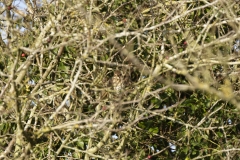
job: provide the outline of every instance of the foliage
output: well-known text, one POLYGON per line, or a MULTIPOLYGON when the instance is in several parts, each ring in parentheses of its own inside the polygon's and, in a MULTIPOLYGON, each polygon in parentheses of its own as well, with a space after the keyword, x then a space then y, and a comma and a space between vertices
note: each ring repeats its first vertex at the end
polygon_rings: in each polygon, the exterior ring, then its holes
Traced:
POLYGON ((162 1, 122 0, 106 0, 76 1, 55 0, 50 2, 26 1, 16 2, 12 0, 0 3, 1 23, 1 55, 0 59, 1 89, 0 97, 1 101, 0 148, 1 158, 28 159, 127 159, 239 159, 239 111, 240 107, 238 74, 239 66, 240 17, 239 2, 233 0, 225 1, 217 0, 209 2, 204 0, 198 1, 180 1, 166 0, 162 1), (118 91, 113 87, 113 77, 118 71, 125 86, 118 91), (22 10, 20 3, 26 4, 28 9, 22 10))

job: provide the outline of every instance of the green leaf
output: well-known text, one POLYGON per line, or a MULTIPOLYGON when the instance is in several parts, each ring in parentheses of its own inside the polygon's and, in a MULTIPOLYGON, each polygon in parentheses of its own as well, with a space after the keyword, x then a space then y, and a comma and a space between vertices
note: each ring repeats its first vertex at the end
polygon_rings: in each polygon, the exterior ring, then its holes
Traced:
POLYGON ((146 127, 144 123, 143 122, 139 122, 141 123, 138 123, 138 127, 139 127, 143 129, 146 127))
POLYGON ((151 133, 157 134, 159 131, 158 127, 154 127, 156 128, 150 128, 149 131, 151 133))
POLYGON ((78 146, 82 149, 84 149, 84 142, 80 139, 81 140, 77 141, 77 146, 78 146))

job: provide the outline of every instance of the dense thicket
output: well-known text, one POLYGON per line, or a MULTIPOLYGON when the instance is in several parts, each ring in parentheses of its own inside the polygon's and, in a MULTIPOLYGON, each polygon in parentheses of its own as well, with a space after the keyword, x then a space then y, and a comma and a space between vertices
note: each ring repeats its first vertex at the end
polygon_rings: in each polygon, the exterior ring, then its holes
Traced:
POLYGON ((0 3, 1 22, 0 73, 1 79, 0 108, 1 112, 0 137, 0 159, 138 159, 239 159, 240 146, 239 135, 240 130, 239 117, 240 102, 239 95, 239 88, 240 18, 239 1, 235 0, 196 1, 148 0, 54 0, 50 2, 33 0, 23 0, 19 1, 9 0, 0 3))

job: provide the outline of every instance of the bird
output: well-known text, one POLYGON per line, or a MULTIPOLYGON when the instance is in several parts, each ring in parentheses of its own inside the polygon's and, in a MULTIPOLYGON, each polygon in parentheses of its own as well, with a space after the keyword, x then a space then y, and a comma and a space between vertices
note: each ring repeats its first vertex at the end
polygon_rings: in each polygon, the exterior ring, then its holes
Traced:
POLYGON ((125 86, 125 81, 124 77, 120 71, 118 70, 117 69, 114 73, 113 77, 112 78, 112 83, 113 89, 116 93, 117 95, 121 93, 121 90, 122 92, 125 86))

